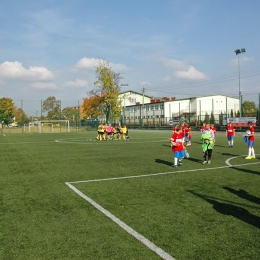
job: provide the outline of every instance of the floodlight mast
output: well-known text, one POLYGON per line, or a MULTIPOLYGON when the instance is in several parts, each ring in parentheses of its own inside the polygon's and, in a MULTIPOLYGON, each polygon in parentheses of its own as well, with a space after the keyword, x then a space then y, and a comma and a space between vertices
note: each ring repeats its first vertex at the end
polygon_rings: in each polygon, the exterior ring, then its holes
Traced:
POLYGON ((241 118, 242 114, 242 100, 241 96, 242 98, 241 94, 242 90, 241 92, 240 79, 240 60, 239 55, 246 52, 245 48, 240 48, 242 49, 237 49, 234 51, 238 57, 238 73, 239 89, 239 113, 241 118))

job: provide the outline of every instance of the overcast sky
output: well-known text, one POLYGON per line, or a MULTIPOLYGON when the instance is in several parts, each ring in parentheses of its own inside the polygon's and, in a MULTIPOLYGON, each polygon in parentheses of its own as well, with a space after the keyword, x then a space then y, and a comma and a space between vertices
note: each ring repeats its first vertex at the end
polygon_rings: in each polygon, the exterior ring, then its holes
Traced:
POLYGON ((22 0, 0 1, 0 97, 10 97, 16 102, 20 100, 44 100, 51 95, 60 100, 73 100, 76 106, 94 87, 95 74, 94 69, 98 59, 108 60, 114 71, 122 73, 121 84, 129 84, 122 91, 130 89, 139 92, 145 87, 145 94, 157 97, 165 96, 183 98, 212 94, 221 94, 239 97, 238 57, 233 50, 245 48, 247 53, 239 55, 240 63, 240 83, 243 99, 258 103, 258 93, 260 93, 260 40, 260 0, 240 0, 138 0, 127 1, 121 0, 22 0))

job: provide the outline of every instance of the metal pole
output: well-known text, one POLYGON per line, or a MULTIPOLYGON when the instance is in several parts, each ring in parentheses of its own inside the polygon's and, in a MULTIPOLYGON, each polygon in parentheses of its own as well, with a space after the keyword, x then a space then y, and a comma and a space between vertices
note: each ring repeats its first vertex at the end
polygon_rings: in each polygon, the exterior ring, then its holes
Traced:
POLYGON ((239 112, 240 118, 242 116, 241 111, 241 95, 240 80, 240 57, 239 59, 240 54, 236 55, 238 56, 238 70, 239 84, 239 112))
POLYGON ((142 92, 143 96, 142 97, 142 107, 141 120, 142 120, 141 123, 143 126, 143 122, 144 108, 144 95, 145 89, 143 86, 142 92))

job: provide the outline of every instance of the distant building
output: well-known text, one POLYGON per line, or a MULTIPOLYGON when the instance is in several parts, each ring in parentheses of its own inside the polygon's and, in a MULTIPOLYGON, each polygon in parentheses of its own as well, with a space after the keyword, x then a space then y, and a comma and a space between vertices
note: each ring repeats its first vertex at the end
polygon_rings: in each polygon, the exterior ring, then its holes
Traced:
POLYGON ((145 96, 143 103, 143 95, 139 93, 131 91, 128 91, 127 94, 129 94, 129 99, 122 99, 122 117, 126 120, 142 119, 144 120, 158 118, 174 118, 191 117, 195 120, 203 121, 206 116, 215 115, 226 115, 237 112, 239 109, 239 100, 240 99, 223 95, 214 95, 194 97, 185 99, 168 98, 166 97, 154 99, 150 98, 152 97, 145 96), (131 101, 132 97, 136 98, 135 103, 131 101), (134 95, 130 96, 130 93, 134 93, 134 95))

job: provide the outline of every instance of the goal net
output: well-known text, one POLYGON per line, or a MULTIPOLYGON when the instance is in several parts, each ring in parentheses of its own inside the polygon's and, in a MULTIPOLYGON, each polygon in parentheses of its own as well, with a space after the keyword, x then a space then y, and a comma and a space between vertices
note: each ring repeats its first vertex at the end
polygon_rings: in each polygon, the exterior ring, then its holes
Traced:
POLYGON ((70 132, 69 121, 70 120, 45 120, 43 121, 39 121, 37 125, 38 127, 38 133, 53 133, 70 132))

